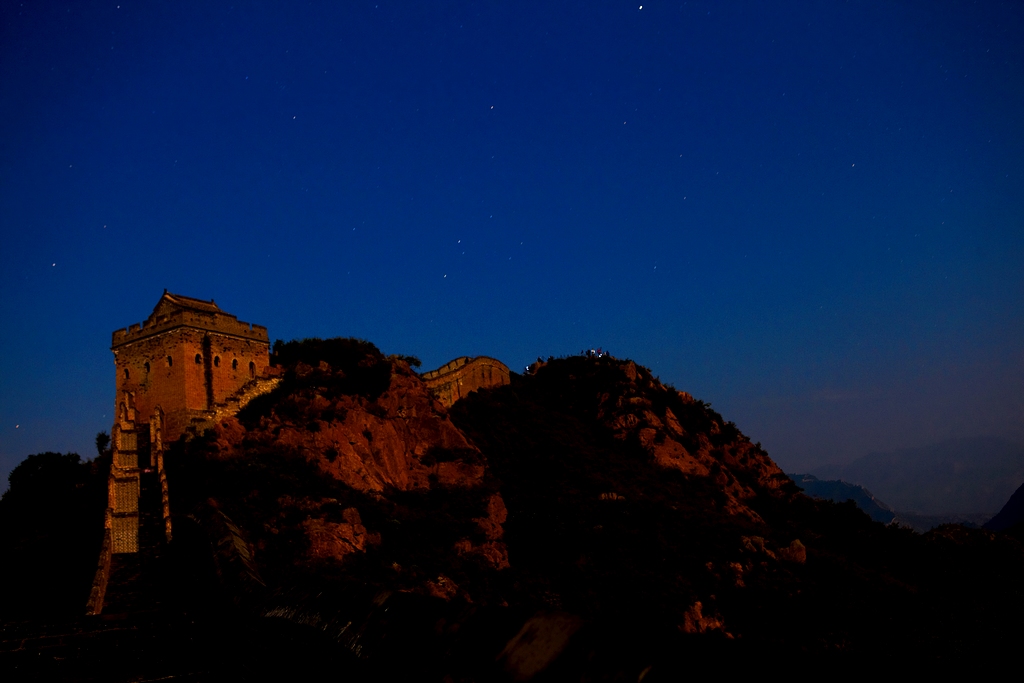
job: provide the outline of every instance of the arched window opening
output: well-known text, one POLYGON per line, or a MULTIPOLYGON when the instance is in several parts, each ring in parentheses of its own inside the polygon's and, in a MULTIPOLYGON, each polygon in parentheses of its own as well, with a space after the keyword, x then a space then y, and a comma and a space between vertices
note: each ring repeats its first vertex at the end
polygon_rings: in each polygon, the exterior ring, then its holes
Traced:
POLYGON ((151 367, 149 362, 147 360, 144 364, 144 369, 146 374, 148 375, 150 371, 151 367))
POLYGON ((124 379, 127 380, 128 380, 130 375, 129 370, 130 369, 125 368, 124 371, 124 379))
POLYGON ((200 354, 196 354, 195 357, 195 362, 198 366, 202 364, 202 355, 200 354))
POLYGON ((166 359, 168 367, 174 366, 173 365, 173 359, 171 356, 167 356, 167 359, 166 359))
POLYGON ((250 361, 249 366, 249 370, 250 378, 255 378, 256 370, 255 363, 250 361))
POLYGON ((238 366, 238 361, 237 359, 233 359, 232 362, 232 368, 233 370, 237 370, 238 366))
POLYGON ((219 356, 215 356, 214 359, 214 365, 215 367, 219 367, 220 365, 220 358, 219 356))

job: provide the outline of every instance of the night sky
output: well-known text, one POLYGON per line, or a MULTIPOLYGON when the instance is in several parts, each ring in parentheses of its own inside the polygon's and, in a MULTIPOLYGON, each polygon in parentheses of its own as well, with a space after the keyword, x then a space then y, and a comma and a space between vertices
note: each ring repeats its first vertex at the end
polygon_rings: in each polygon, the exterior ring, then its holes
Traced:
POLYGON ((460 355, 494 355, 517 371, 534 359, 599 347, 649 366, 662 380, 713 404, 789 471, 954 437, 989 435, 1024 442, 1024 5, 1019 2, 515 2, 201 2, 175 1, 1 2, 0 25, 0 478, 28 454, 52 449, 94 455, 93 436, 112 424, 114 374, 110 332, 146 318, 164 290, 210 300, 244 320, 269 326, 271 339, 357 335, 386 352, 418 355, 426 371, 460 355))

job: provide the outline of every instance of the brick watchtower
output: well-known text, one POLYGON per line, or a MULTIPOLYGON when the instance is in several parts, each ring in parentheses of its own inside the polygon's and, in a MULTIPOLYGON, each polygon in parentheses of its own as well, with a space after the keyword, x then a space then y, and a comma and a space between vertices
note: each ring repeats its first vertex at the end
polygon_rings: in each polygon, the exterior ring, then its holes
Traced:
POLYGON ((154 569, 172 533, 167 479, 164 467, 164 448, 191 428, 197 432, 236 412, 254 397, 272 390, 282 380, 270 365, 267 328, 242 322, 219 308, 213 300, 205 301, 165 292, 147 320, 113 333, 112 344, 116 369, 116 418, 111 431, 113 459, 109 478, 104 540, 87 608, 88 614, 98 614, 107 607, 116 610, 134 609, 132 602, 140 593, 139 582, 158 580, 160 573, 154 569))
POLYGON ((165 291, 146 322, 113 332, 112 349, 115 357, 118 416, 133 402, 137 418, 146 421, 159 409, 163 417, 163 440, 168 443, 178 438, 193 419, 209 417, 210 412, 249 382, 261 376, 269 364, 269 344, 267 328, 239 321, 237 317, 221 310, 215 303, 169 293, 165 291))
MULTIPOLYGON (((163 455, 165 445, 179 438, 191 424, 202 426, 234 412, 252 396, 270 390, 278 381, 266 377, 269 365, 269 342, 266 328, 241 321, 220 309, 215 303, 169 293, 165 291, 147 321, 113 332, 112 346, 116 369, 116 418, 112 430, 113 460, 109 483, 109 502, 106 526, 110 533, 105 555, 140 551, 140 530, 162 525, 167 541, 171 534, 171 521, 163 455)), ((104 600, 101 590, 90 599, 91 609, 97 612, 104 600)))

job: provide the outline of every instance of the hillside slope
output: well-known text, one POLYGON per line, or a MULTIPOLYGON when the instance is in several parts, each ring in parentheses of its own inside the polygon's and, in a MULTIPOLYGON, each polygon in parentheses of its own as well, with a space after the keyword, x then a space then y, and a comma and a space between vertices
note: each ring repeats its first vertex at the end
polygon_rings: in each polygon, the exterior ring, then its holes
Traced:
POLYGON ((648 370, 628 360, 578 357, 553 360, 506 386, 475 392, 446 411, 405 362, 352 339, 293 346, 281 387, 202 436, 177 443, 168 456, 177 527, 209 538, 219 580, 237 604, 254 613, 283 617, 314 628, 362 659, 385 669, 412 667, 423 677, 477 680, 495 667, 522 681, 539 671, 570 671, 573 678, 637 677, 647 666, 668 676, 686 669, 685 653, 873 660, 903 657, 907 648, 926 661, 970 656, 978 648, 1009 648, 1020 633, 1000 627, 1024 605, 1018 577, 1024 568, 1024 549, 1015 537, 949 526, 923 536, 874 522, 854 506, 804 497, 761 448, 704 403, 659 382, 648 370))

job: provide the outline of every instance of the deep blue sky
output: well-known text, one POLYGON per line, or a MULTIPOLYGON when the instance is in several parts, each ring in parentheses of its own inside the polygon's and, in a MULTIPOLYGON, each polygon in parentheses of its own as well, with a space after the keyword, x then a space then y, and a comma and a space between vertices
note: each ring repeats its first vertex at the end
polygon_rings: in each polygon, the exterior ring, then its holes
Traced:
POLYGON ((315 2, 2 1, 0 32, 0 477, 29 453, 50 449, 93 454, 93 434, 110 426, 114 384, 110 332, 147 317, 163 290, 212 299, 244 320, 269 326, 271 338, 344 335, 368 338, 387 352, 417 354, 427 370, 460 355, 493 355, 517 370, 535 358, 601 346, 650 366, 663 379, 710 402, 789 470, 957 436, 991 435, 1024 441, 1024 5, 1018 2, 643 2, 315 2))

